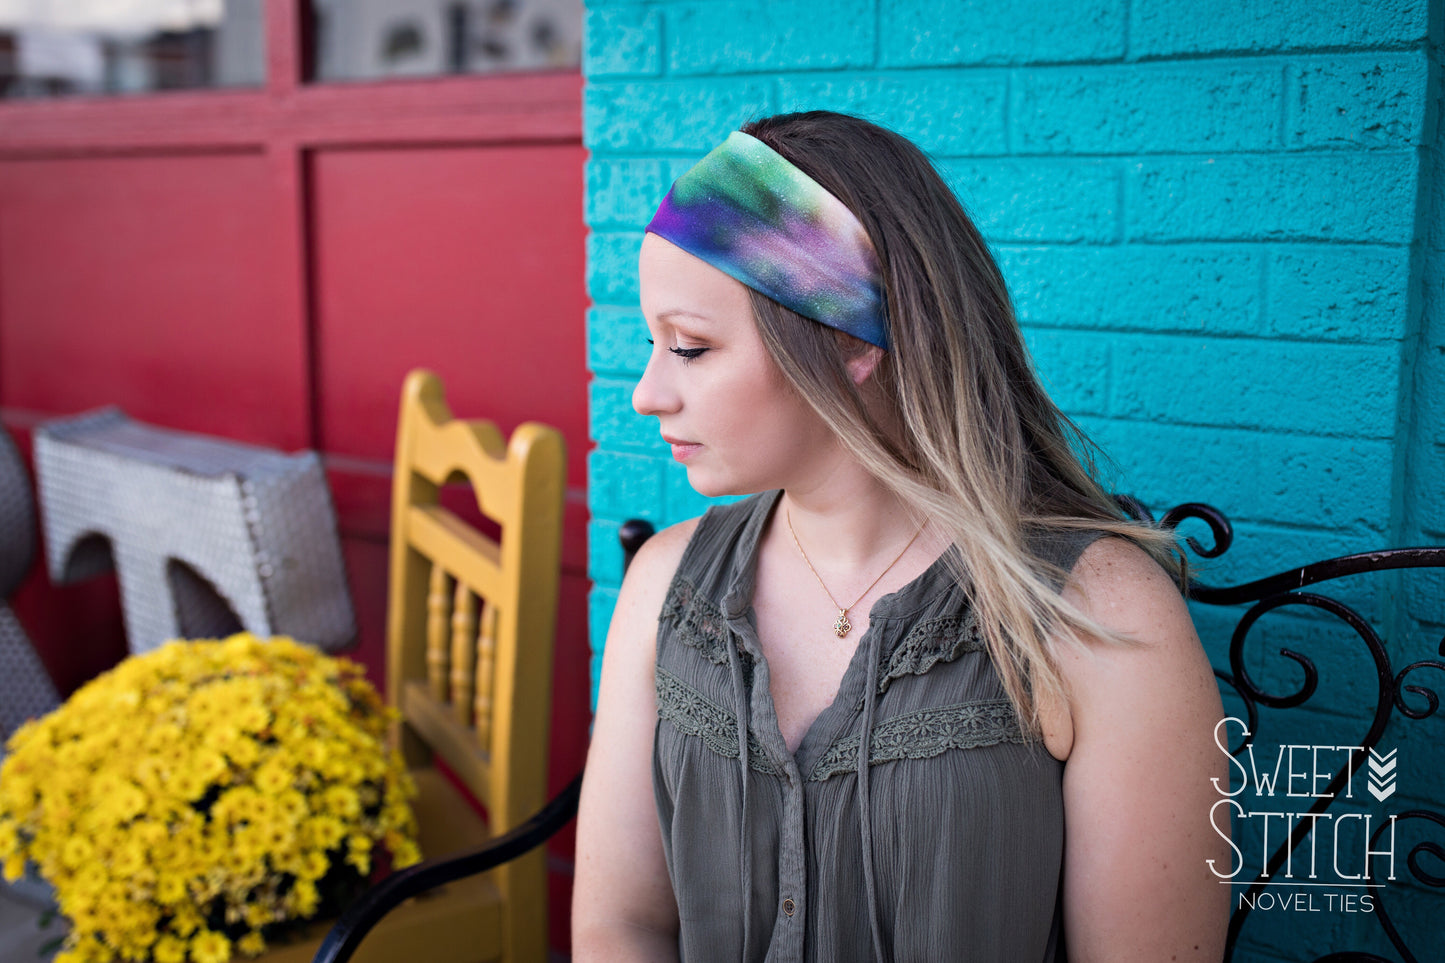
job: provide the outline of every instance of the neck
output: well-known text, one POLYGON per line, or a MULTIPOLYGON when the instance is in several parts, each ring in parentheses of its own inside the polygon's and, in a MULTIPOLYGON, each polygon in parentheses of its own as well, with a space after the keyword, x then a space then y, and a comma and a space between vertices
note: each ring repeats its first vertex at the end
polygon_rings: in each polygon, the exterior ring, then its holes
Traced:
MULTIPOLYGON (((773 526, 792 547, 787 527, 790 519, 793 533, 814 567, 826 578, 830 572, 841 581, 863 574, 876 575, 880 567, 895 558, 920 527, 922 519, 908 511, 897 495, 854 463, 836 464, 811 482, 787 487, 778 506, 773 526)), ((928 550, 927 558, 931 560, 942 550, 925 530, 908 551, 928 550)))

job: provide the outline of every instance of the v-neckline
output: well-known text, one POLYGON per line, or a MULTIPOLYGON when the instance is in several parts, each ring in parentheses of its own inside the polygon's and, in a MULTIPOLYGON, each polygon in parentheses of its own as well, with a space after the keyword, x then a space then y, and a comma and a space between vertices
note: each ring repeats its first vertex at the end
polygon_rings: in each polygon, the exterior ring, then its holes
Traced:
MULTIPOLYGON (((781 498, 781 489, 760 497, 766 502, 759 505, 741 533, 738 556, 741 561, 736 568, 722 605, 723 614, 739 637, 743 649, 754 662, 749 700, 751 727, 774 762, 804 779, 828 748, 842 736, 844 728, 861 706, 867 677, 868 652, 881 662, 881 642, 874 646, 886 623, 907 614, 917 606, 898 612, 891 612, 924 592, 927 585, 939 579, 950 550, 946 550, 908 583, 877 599, 869 608, 868 622, 843 673, 833 697, 807 727, 796 749, 790 752, 781 730, 771 689, 770 667, 762 650, 753 603, 762 536, 781 498)), ((936 596, 936 590, 917 600, 921 605, 936 596)))

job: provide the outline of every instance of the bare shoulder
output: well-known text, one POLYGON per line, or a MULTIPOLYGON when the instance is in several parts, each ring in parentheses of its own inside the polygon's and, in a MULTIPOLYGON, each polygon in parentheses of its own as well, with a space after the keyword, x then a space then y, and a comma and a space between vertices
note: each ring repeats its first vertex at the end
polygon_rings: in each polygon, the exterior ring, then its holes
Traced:
POLYGON ((647 539, 639 550, 628 570, 628 578, 646 577, 648 581, 660 576, 670 580, 702 516, 698 516, 663 529, 647 539))
POLYGON ((1168 574, 1142 549, 1122 538, 1096 540, 1082 555, 1063 593, 1101 628, 1126 640, 1096 637, 1058 647, 1058 665, 1069 694, 1045 739, 1050 751, 1063 760, 1066 837, 1064 896, 1071 961, 1220 960, 1230 893, 1206 869, 1209 860, 1225 859, 1229 840, 1211 831, 1207 816, 1218 797, 1209 780, 1226 778, 1224 760, 1211 738, 1222 711, 1218 687, 1180 591, 1168 574), (1139 891, 1152 894, 1146 906, 1136 898, 1139 891))
POLYGON ((668 590, 689 541, 699 521, 698 517, 665 528, 647 539, 638 551, 627 570, 620 589, 606 643, 606 651, 626 650, 630 655, 649 664, 656 638, 656 624, 668 590))
POLYGON ((624 578, 606 640, 593 731, 579 808, 573 915, 574 952, 578 960, 641 958, 640 946, 651 945, 664 959, 668 954, 657 948, 675 947, 678 923, 651 790, 651 758, 657 717, 654 684, 658 619, 666 593, 698 521, 694 519, 657 532, 639 549, 624 578))
POLYGON ((1041 700, 1040 711, 1046 745, 1056 758, 1068 760, 1084 726, 1109 716, 1118 692, 1157 692, 1186 678, 1207 689, 1213 685, 1212 672, 1197 637, 1184 599, 1174 580, 1147 552, 1125 538, 1107 537, 1093 542, 1079 558, 1062 593, 1065 598, 1103 629, 1127 641, 1086 636, 1082 645, 1061 641, 1056 649, 1059 669, 1070 694, 1064 703, 1041 700))
POLYGON ((675 574, 684 552, 700 520, 700 516, 670 526, 654 534, 645 541, 633 559, 624 578, 618 604, 632 597, 641 603, 655 598, 659 606, 675 574))
POLYGON ((1107 536, 1091 543, 1080 557, 1063 592, 1064 597, 1105 628, 1119 632, 1146 644, 1167 641, 1159 637, 1160 619, 1189 619, 1180 589, 1167 572, 1145 551, 1128 539, 1107 536))

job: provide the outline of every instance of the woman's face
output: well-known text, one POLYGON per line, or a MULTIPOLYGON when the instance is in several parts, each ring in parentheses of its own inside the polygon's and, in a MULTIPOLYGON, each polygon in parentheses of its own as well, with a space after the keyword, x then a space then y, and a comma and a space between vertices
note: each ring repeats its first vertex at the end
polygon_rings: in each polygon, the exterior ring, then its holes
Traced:
POLYGON ((657 235, 647 234, 642 245, 639 266, 642 308, 653 344, 647 367, 633 394, 633 408, 641 414, 658 417, 663 438, 672 446, 673 457, 686 465, 690 484, 703 495, 745 494, 804 483, 837 455, 839 448, 818 415, 788 386, 763 345, 753 317, 748 289, 741 283, 657 235))

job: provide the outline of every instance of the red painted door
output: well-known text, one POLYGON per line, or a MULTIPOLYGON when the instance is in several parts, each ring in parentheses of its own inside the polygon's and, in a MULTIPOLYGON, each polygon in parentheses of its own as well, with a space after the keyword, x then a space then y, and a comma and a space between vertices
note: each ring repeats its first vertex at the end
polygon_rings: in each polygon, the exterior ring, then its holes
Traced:
MULTIPOLYGON (((506 431, 531 418, 559 426, 569 443, 569 495, 554 701, 552 784, 555 792, 580 768, 586 745, 587 709, 583 155, 578 72, 308 86, 301 80, 302 13, 300 0, 267 0, 267 83, 258 89, 0 103, 0 419, 28 452, 31 427, 49 418, 114 403, 144 421, 292 450, 313 447, 325 454, 361 636, 353 653, 382 684, 389 465, 402 375, 412 366, 441 373, 457 415, 495 419, 506 431)), ((13 604, 63 694, 125 654, 114 581, 51 587, 39 562, 13 604)), ((565 953, 571 834, 553 844, 553 945, 565 953)))

